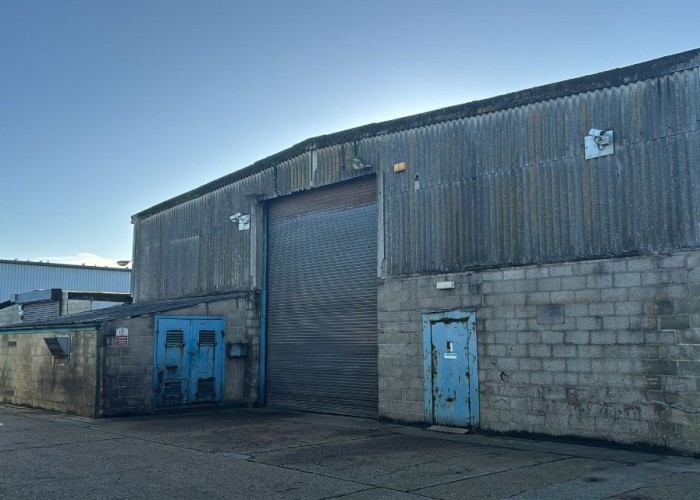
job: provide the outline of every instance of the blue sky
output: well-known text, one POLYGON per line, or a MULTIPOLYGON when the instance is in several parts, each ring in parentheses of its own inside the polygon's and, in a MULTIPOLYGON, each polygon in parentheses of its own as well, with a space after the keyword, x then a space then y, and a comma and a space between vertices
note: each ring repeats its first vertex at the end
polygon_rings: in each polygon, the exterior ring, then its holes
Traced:
POLYGON ((310 137, 623 66, 699 47, 700 1, 574 1, 331 0, 245 1, 229 0, 1 0, 0 13, 0 259, 24 259, 90 263, 131 258, 132 243, 131 215, 310 137))

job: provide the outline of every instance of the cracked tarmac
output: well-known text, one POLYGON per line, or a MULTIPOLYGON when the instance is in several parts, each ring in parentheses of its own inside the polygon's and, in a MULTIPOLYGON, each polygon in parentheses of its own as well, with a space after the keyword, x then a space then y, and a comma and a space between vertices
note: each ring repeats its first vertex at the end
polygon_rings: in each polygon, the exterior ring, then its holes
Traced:
POLYGON ((136 499, 177 498, 388 499, 539 498, 615 499, 696 498, 700 489, 700 460, 609 448, 473 434, 444 434, 415 427, 358 418, 263 409, 212 409, 115 419, 92 420, 0 404, 0 498, 65 498, 136 499))

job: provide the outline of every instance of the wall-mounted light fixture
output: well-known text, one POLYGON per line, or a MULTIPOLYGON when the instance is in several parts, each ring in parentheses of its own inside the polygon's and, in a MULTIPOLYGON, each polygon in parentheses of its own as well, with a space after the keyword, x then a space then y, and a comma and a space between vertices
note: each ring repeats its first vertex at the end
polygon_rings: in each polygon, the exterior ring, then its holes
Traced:
POLYGON ((238 224, 238 231, 246 230, 250 230, 250 214, 243 214, 239 212, 230 216, 229 219, 233 222, 238 224))
POLYGON ((613 131, 612 130, 590 129, 588 135, 584 137, 585 159, 590 159, 614 154, 613 131))
POLYGON ((436 288, 439 290, 450 290, 455 289, 455 282, 453 281, 440 281, 436 283, 436 288))

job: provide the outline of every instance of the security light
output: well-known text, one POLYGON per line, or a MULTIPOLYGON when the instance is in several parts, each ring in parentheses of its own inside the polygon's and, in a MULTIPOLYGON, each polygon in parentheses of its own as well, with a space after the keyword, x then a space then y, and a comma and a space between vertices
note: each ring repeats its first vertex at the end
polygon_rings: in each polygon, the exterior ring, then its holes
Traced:
POLYGON ((369 165, 364 164, 360 158, 354 157, 356 158, 352 158, 349 162, 349 166, 354 170, 360 170, 372 167, 369 165))

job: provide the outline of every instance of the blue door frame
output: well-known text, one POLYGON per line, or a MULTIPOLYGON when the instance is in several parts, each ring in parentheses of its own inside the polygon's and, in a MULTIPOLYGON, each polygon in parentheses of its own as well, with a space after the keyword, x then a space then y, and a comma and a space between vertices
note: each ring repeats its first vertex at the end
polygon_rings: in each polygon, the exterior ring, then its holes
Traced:
POLYGON ((223 390, 224 319, 217 317, 179 316, 156 316, 154 351, 154 374, 153 378, 154 396, 154 406, 160 407, 207 402, 221 402, 223 390))
POLYGON ((258 405, 266 405, 266 398, 267 332, 267 271, 268 259, 267 255, 268 247, 268 206, 263 204, 262 211, 262 288, 260 294, 260 300, 259 321, 260 325, 259 336, 259 356, 258 379, 258 405))
POLYGON ((458 311, 423 313, 424 360, 424 394, 426 420, 435 424, 462 427, 479 425, 479 402, 477 346, 475 326, 475 316, 474 312, 458 311))

